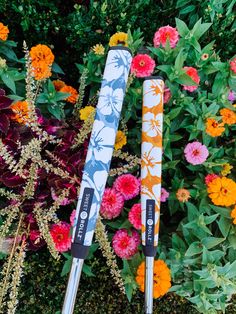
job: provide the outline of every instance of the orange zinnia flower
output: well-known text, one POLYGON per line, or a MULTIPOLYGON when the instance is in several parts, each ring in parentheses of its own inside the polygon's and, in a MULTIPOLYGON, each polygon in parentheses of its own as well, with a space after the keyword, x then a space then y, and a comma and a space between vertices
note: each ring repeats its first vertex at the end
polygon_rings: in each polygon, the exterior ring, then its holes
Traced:
POLYGON ((226 206, 234 205, 236 202, 236 183, 231 179, 224 177, 218 177, 211 182, 209 183, 208 188, 207 190, 212 201, 215 205, 226 206))
POLYGON ((66 85, 60 89, 60 92, 69 93, 72 95, 67 98, 66 97, 66 101, 71 102, 69 103, 75 104, 78 98, 78 93, 75 88, 74 88, 71 86, 66 85))
POLYGON ((215 119, 209 118, 208 117, 206 124, 206 133, 213 137, 215 137, 219 136, 224 132, 225 128, 223 127, 224 125, 224 123, 218 123, 215 119))
POLYGON ((2 41, 6 41, 9 33, 9 30, 7 26, 6 26, 2 23, 0 23, 0 38, 2 41))
POLYGON ((187 202, 188 200, 191 196, 190 197, 190 192, 186 189, 178 189, 177 193, 176 191, 176 196, 179 201, 182 202, 187 202))
POLYGON ((225 108, 220 110, 220 114, 222 117, 223 124, 224 123, 231 125, 236 123, 236 113, 233 111, 227 108, 225 108))
POLYGON ((54 80, 53 83, 56 90, 56 91, 60 91, 60 89, 66 85, 64 82, 58 79, 59 80, 54 80))
POLYGON ((233 219, 233 224, 235 224, 236 226, 236 205, 233 210, 231 212, 231 216, 233 219))
POLYGON ((54 56, 50 48, 45 45, 39 44, 38 45, 31 48, 30 53, 30 58, 31 56, 32 63, 37 62, 41 62, 43 61, 46 65, 50 66, 53 64, 54 60, 54 56))
MULTIPOLYGON (((171 278, 170 271, 168 267, 164 261, 160 260, 155 260, 154 262, 154 266, 153 287, 153 297, 156 298, 160 297, 167 293, 171 286, 171 278)), ((143 261, 139 266, 137 270, 136 282, 137 282, 141 291, 144 292, 145 288, 145 264, 143 261)))
POLYGON ((41 61, 37 62, 32 62, 32 65, 33 75, 36 80, 41 80, 49 78, 52 74, 51 71, 51 67, 46 64, 45 62, 41 61))
POLYGON ((29 112, 28 105, 26 101, 18 101, 11 105, 11 108, 14 113, 14 114, 11 118, 19 123, 24 124, 28 122, 29 120, 29 112))

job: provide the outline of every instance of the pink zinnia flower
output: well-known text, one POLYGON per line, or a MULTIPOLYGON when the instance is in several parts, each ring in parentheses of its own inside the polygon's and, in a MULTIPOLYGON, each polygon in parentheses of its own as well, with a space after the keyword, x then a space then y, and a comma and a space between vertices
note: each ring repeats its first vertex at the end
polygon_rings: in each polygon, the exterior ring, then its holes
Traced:
POLYGON ((111 188, 106 188, 104 192, 101 205, 100 212, 103 217, 107 219, 111 219, 115 218, 120 215, 121 212, 124 205, 124 199, 121 193, 111 188))
MULTIPOLYGON (((185 71, 187 75, 191 77, 192 80, 198 84, 199 84, 200 80, 200 78, 196 69, 192 67, 186 67, 182 68, 187 71, 185 71)), ((183 89, 191 92, 195 91, 198 87, 199 86, 192 86, 182 85, 184 86, 183 89)))
POLYGON ((169 197, 169 193, 165 188, 161 188, 161 197, 160 198, 161 202, 166 202, 167 198, 169 197))
POLYGON ((167 39, 169 39, 171 49, 172 47, 173 49, 176 45, 179 39, 179 35, 177 30, 174 28, 168 25, 157 29, 159 30, 155 33, 153 41, 154 43, 154 47, 159 47, 161 44, 164 48, 166 45, 167 39))
POLYGON ((145 77, 149 76, 153 73, 155 66, 155 62, 149 55, 145 54, 137 54, 133 59, 131 65, 131 73, 133 73, 137 76, 135 77, 145 77))
POLYGON ((60 252, 64 252, 70 249, 71 245, 71 240, 70 231, 71 225, 65 222, 61 222, 57 224, 53 224, 51 228, 50 233, 54 242, 56 250, 60 252))
POLYGON ((121 229, 117 231, 113 237, 112 241, 112 245, 115 252, 120 258, 127 259, 131 258, 132 256, 138 252, 138 246, 140 243, 140 238, 138 232, 133 230, 131 235, 129 235, 128 231, 125 229, 121 229))
POLYGON ((185 157, 188 162, 194 165, 198 165, 201 164, 206 161, 207 158, 209 154, 207 147, 199 142, 196 141, 188 144, 187 145, 184 150, 185 157))
POLYGON ((76 215, 76 210, 74 209, 71 214, 70 218, 70 222, 72 227, 75 225, 76 215))
POLYGON ((125 200, 128 200, 133 198, 139 194, 140 188, 140 180, 139 180, 134 176, 130 174, 124 174, 117 178, 115 182, 114 183, 114 188, 122 194, 125 200))
POLYGON ((164 104, 168 103, 171 97, 171 93, 169 88, 165 87, 164 90, 164 101, 163 99, 164 103, 164 104))
POLYGON ((208 183, 210 183, 215 179, 219 177, 218 175, 214 174, 208 174, 205 178, 205 184, 208 185, 210 184, 208 183))
POLYGON ((138 204, 134 204, 130 210, 128 215, 128 219, 133 226, 137 229, 141 229, 141 205, 139 202, 138 204))
POLYGON ((234 59, 230 61, 230 70, 234 72, 236 75, 236 56, 234 59))

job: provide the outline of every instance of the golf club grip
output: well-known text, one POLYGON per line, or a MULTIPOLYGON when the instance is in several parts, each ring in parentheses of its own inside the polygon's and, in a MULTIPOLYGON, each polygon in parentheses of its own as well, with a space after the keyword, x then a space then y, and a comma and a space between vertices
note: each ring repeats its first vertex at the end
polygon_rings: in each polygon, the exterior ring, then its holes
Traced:
POLYGON ((149 77, 144 80, 143 87, 142 137, 141 160, 141 197, 142 219, 142 243, 145 256, 155 256, 158 240, 160 213, 161 179, 162 147, 163 115, 163 104, 164 82, 161 77, 149 77))
POLYGON ((91 244, 100 207, 108 175, 118 127, 124 97, 132 58, 131 54, 128 48, 120 46, 110 48, 108 53, 99 96, 96 112, 87 153, 76 211, 75 222, 73 230, 71 252, 72 250, 72 256, 76 258, 85 259, 88 253, 89 248, 91 244))

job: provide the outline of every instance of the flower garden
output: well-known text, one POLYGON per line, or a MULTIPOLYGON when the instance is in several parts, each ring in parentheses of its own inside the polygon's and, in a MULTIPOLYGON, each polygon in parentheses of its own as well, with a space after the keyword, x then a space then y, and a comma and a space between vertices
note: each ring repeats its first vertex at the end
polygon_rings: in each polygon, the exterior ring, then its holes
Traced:
MULTIPOLYGON (((142 121, 145 134, 154 139, 160 132, 160 113, 150 110, 142 115, 142 85, 145 77, 156 75, 163 77, 165 85, 163 99, 164 109, 161 153, 150 145, 143 173, 156 174, 162 161, 160 207, 159 238, 154 267, 154 313, 236 313, 236 98, 236 89, 235 0, 215 1, 197 1, 181 0, 160 4, 155 1, 69 1, 68 8, 59 0, 57 5, 43 0, 24 3, 14 0, 11 4, 3 0, 0 9, 0 250, 0 313, 60 313, 72 260, 71 249, 72 229, 75 224, 75 210, 91 134, 107 55, 110 48, 117 46, 128 47, 132 53, 132 60, 109 172, 97 222, 93 241, 83 267, 83 272, 74 313, 143 313, 145 269, 141 240, 142 228, 140 194, 142 190, 141 169, 142 121)), ((102 127, 99 134, 100 148, 95 153, 96 160, 104 160, 102 148, 107 146, 108 132, 102 127)), ((113 98, 119 99, 118 89, 114 89, 113 98)))

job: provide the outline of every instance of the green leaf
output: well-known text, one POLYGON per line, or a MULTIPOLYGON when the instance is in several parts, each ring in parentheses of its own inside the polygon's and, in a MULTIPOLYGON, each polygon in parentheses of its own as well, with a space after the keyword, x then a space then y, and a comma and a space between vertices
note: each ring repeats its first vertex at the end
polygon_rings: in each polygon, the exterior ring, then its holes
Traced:
POLYGON ((61 67, 56 63, 54 62, 52 66, 52 71, 55 73, 61 74, 65 74, 61 67))
POLYGON ((203 249, 202 244, 198 241, 196 242, 194 242, 190 245, 185 254, 185 256, 189 256, 190 257, 201 253, 203 249))
POLYGON ((213 205, 210 204, 209 206, 216 212, 220 214, 221 215, 226 218, 231 219, 230 212, 230 210, 229 209, 224 207, 220 207, 213 205))
POLYGON ((11 76, 6 72, 2 72, 1 77, 1 78, 6 86, 15 94, 16 94, 16 88, 15 83, 11 76))
POLYGON ((217 221, 220 230, 222 234, 225 238, 228 236, 230 229, 232 225, 231 221, 228 219, 222 216, 218 222, 217 221))
POLYGON ((194 5, 190 5, 184 8, 185 9, 180 10, 180 14, 184 14, 182 15, 187 14, 195 10, 196 6, 194 5))
POLYGON ((64 116, 64 112, 62 108, 63 107, 59 105, 61 104, 53 105, 49 104, 47 107, 48 111, 55 117, 59 120, 63 118, 64 116))
POLYGON ((172 72, 172 66, 170 65, 161 65, 156 68, 164 72, 169 76, 172 72))
POLYGON ((225 238, 208 237, 207 237, 205 238, 203 238, 201 242, 207 249, 210 249, 216 246, 225 240, 225 238))
POLYGON ((182 85, 193 86, 198 86, 198 84, 192 80, 190 76, 185 73, 182 74, 181 73, 179 77, 175 79, 176 82, 182 85))
POLYGON ((91 268, 91 266, 88 266, 88 265, 84 263, 83 267, 82 271, 83 269, 83 273, 84 273, 89 277, 94 277, 96 276, 92 273, 91 268))
POLYGON ((181 49, 179 53, 176 58, 175 63, 175 69, 178 71, 182 69, 183 67, 184 61, 186 60, 187 56, 187 55, 188 54, 184 53, 184 49, 181 49))
POLYGON ((195 205, 191 204, 193 203, 187 202, 186 201, 186 205, 188 209, 188 219, 190 222, 195 219, 198 218, 200 213, 199 212, 195 205))
POLYGON ((175 18, 177 29, 179 33, 182 37, 185 37, 189 32, 189 30, 187 26, 184 21, 181 20, 177 18, 175 18))
POLYGON ((54 99, 56 100, 54 101, 59 101, 64 100, 70 96, 71 94, 70 93, 58 92, 57 92, 54 99))
POLYGON ((171 109, 171 110, 168 114, 169 119, 172 120, 178 116, 182 109, 182 107, 177 107, 179 108, 171 109))
POLYGON ((62 277, 69 273, 71 268, 72 260, 72 256, 69 257, 71 258, 68 258, 65 262, 63 266, 63 268, 61 272, 61 277, 62 277))
POLYGON ((211 23, 205 23, 201 24, 201 20, 203 19, 200 19, 194 26, 191 32, 192 32, 193 36, 198 40, 210 27, 213 24, 211 23))

